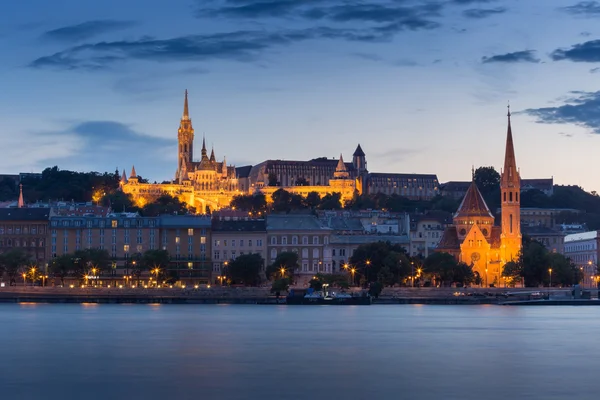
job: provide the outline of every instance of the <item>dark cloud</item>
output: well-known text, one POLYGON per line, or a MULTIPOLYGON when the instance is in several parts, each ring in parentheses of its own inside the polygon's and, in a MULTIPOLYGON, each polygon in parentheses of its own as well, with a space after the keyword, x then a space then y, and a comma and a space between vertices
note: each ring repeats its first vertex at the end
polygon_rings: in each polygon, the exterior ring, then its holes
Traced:
POLYGON ((597 67, 592 69, 591 68, 590 73, 599 73, 600 71, 600 67, 597 67))
POLYGON ((293 12, 307 5, 320 2, 320 0, 306 0, 302 1, 294 0, 232 0, 225 2, 225 6, 218 8, 205 8, 205 1, 198 1, 199 8, 196 12, 197 17, 213 17, 217 16, 235 18, 247 18, 280 17, 288 16, 293 12))
POLYGON ((383 57, 379 55, 372 53, 353 53, 350 55, 366 60, 371 61, 378 62, 389 65, 399 67, 411 67, 418 66, 418 63, 416 61, 408 59, 390 60, 383 57))
POLYGON ((214 59, 226 59, 247 62, 256 61, 258 55, 276 46, 288 45, 296 42, 315 39, 335 39, 372 42, 390 40, 396 33, 409 29, 430 29, 435 25, 413 19, 399 21, 368 28, 356 29, 320 27, 275 32, 255 31, 241 31, 226 33, 203 35, 192 35, 166 39, 144 38, 138 40, 91 43, 75 46, 51 55, 40 57, 30 63, 31 68, 48 68, 72 70, 76 69, 95 70, 107 68, 114 63, 129 59, 157 61, 204 61, 214 59))
POLYGON ((551 124, 573 124, 587 128, 596 134, 600 134, 600 91, 595 92, 571 92, 571 98, 565 100, 563 105, 556 107, 550 107, 534 109, 528 109, 522 112, 536 118, 538 123, 551 124))
POLYGON ((481 19, 490 17, 494 15, 505 13, 507 9, 503 7, 497 7, 499 8, 487 9, 468 9, 462 12, 465 17, 473 19, 481 19))
POLYGON ((563 7, 559 9, 570 14, 576 15, 591 16, 600 16, 600 2, 596 1, 582 1, 578 3, 567 7, 563 7))
POLYGON ((132 21, 100 20, 90 21, 75 25, 68 26, 48 31, 42 35, 43 38, 67 42, 74 42, 84 40, 109 32, 129 28, 137 24, 132 21))
POLYGON ((83 166, 94 169, 105 170, 107 165, 117 165, 130 168, 132 163, 142 163, 156 167, 157 171, 137 171, 144 176, 157 175, 169 164, 164 156, 166 149, 176 151, 176 137, 174 133, 173 139, 168 139, 152 136, 138 131, 129 125, 113 121, 86 121, 72 124, 60 131, 39 133, 41 139, 50 137, 57 141, 65 141, 76 144, 71 148, 71 154, 63 154, 59 157, 54 156, 40 161, 41 165, 53 165, 58 164, 66 168, 79 167, 83 166), (130 151, 135 148, 135 152, 130 151))
POLYGON ((575 62, 600 62, 600 40, 593 40, 572 46, 570 49, 558 49, 552 52, 551 55, 552 59, 556 61, 561 60, 569 60, 575 62))
POLYGON ((523 50, 525 51, 520 51, 497 55, 482 58, 482 63, 518 63, 523 62, 534 63, 538 63, 540 60, 535 57, 535 50, 523 50))

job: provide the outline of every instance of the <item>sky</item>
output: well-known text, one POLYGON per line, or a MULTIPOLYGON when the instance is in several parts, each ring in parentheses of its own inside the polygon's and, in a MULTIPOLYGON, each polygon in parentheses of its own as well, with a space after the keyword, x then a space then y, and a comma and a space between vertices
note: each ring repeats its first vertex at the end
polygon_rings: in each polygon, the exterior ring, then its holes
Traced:
POLYGON ((0 162, 0 173, 36 172, 55 165, 62 169, 106 171, 135 167, 138 174, 154 182, 173 178, 177 164, 176 143, 185 89, 189 91, 190 112, 196 136, 195 153, 198 157, 203 134, 218 159, 240 167, 270 159, 305 160, 323 156, 337 158, 341 152, 348 162, 358 143, 364 148, 370 172, 436 173, 440 181, 469 180, 472 166, 493 166, 499 171, 503 163, 508 105, 510 101, 516 155, 522 178, 554 178, 556 184, 572 184, 600 192, 600 32, 600 1, 544 0, 105 0, 98 2, 75 0, 0 1, 0 137, 4 150, 0 162))

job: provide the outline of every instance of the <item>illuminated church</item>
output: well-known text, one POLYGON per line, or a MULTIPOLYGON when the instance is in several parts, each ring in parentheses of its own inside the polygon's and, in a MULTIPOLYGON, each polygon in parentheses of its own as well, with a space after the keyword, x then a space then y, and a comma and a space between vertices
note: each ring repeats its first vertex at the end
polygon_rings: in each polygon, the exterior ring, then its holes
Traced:
POLYGON ((453 217, 453 225, 447 227, 438 246, 437 251, 450 253, 460 261, 472 266, 474 270, 481 278, 485 285, 494 284, 498 286, 501 282, 502 267, 509 261, 516 261, 522 246, 522 240, 520 226, 520 173, 517 169, 509 111, 504 167, 501 173, 500 187, 501 191, 501 226, 494 226, 494 218, 474 181, 470 185, 457 211, 453 217))
POLYGON ((141 206, 165 193, 178 198, 196 209, 198 213, 228 207, 234 196, 244 194, 264 193, 270 202, 272 193, 280 189, 305 196, 312 191, 322 196, 333 193, 340 193, 342 202, 353 197, 355 191, 361 192, 367 172, 365 155, 359 145, 351 163, 344 163, 342 156, 337 160, 316 160, 300 162, 292 161, 267 161, 258 165, 238 168, 227 164, 225 156, 221 162, 216 159, 214 149, 208 154, 204 137, 202 143, 200 160, 194 161, 194 131, 189 113, 187 90, 185 91, 184 108, 178 131, 178 144, 177 167, 173 182, 160 184, 140 183, 134 167, 128 178, 123 170, 120 187, 123 192, 131 194, 137 205, 141 206), (277 176, 278 184, 273 186, 266 184, 270 174, 277 176), (281 178, 303 178, 306 182, 300 186, 290 179, 281 178), (310 176, 316 172, 323 177, 310 176))

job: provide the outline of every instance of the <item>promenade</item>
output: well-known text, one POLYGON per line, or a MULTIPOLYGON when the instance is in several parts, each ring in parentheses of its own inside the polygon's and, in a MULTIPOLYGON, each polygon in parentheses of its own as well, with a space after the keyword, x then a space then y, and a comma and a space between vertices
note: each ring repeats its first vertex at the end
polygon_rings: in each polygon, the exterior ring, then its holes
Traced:
MULTIPOLYGON (((0 288, 0 303, 21 303, 28 302, 51 303, 147 303, 180 304, 276 304, 283 303, 287 293, 282 293, 278 300, 267 287, 227 287, 202 285, 197 287, 177 288, 134 288, 80 287, 45 287, 17 286, 0 288)), ((406 288, 385 288, 374 304, 496 304, 507 299, 506 293, 511 293, 511 299, 528 299, 536 289, 478 288, 406 288)), ((550 289, 540 289, 540 294, 561 297, 569 293, 571 289, 550 289)), ((347 293, 360 292, 361 288, 350 288, 347 293)))

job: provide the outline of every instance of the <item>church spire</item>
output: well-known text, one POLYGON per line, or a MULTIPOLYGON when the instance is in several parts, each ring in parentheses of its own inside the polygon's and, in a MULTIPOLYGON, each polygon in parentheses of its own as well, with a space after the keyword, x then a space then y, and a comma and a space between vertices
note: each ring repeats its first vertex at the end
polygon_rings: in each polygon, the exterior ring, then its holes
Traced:
POLYGON ((190 119, 189 117, 188 98, 188 92, 186 88, 185 92, 184 109, 183 114, 183 118, 184 120, 188 120, 190 119))
POLYGON ((130 173, 130 178, 137 178, 137 174, 134 166, 132 166, 131 175, 130 173))
POLYGON ((518 186, 520 186, 520 179, 516 163, 513 140, 511 124, 511 120, 510 105, 508 105, 508 110, 507 117, 508 121, 505 154, 504 167, 501 181, 502 185, 507 186, 510 184, 518 186))
POLYGON ((127 182, 127 178, 126 173, 124 168, 122 174, 121 178, 121 182, 122 184, 126 184, 127 182))
POLYGON ((207 158, 207 151, 205 141, 205 137, 203 134, 202 148, 201 153, 202 159, 203 159, 207 158))
POLYGON ((214 147, 212 147, 211 150, 210 160, 211 162, 215 162, 216 160, 214 151, 214 147))
POLYGON ((20 191, 18 202, 18 208, 23 208, 24 206, 24 201, 22 187, 23 185, 21 184, 19 185, 20 191))

